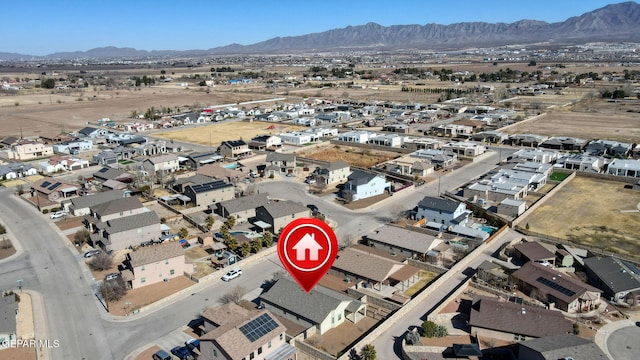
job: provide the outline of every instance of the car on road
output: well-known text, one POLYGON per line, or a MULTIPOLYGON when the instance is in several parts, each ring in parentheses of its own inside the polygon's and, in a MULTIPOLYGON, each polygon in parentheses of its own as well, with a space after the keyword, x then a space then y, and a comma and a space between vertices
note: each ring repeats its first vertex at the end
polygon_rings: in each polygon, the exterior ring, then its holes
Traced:
POLYGON ((286 177, 291 177, 296 176, 291 172, 290 172, 286 174, 286 177))
POLYGON ((313 213, 317 213, 319 212, 319 208, 315 205, 313 204, 309 204, 305 206, 310 209, 313 213))
POLYGON ((181 248, 186 248, 190 247, 190 243, 185 239, 181 239, 180 241, 179 239, 179 244, 183 247, 181 248))
POLYGON ((116 279, 119 277, 120 277, 120 273, 110 273, 105 276, 105 281, 108 281, 116 279))
POLYGON ((66 211, 62 210, 61 211, 57 211, 53 213, 51 213, 50 218, 51 219, 56 219, 61 218, 65 216, 66 216, 66 211))
POLYGON ((316 179, 312 178, 307 178, 305 181, 305 183, 310 184, 314 184, 316 183, 316 179))
POLYGON ((225 281, 229 281, 234 279, 242 275, 242 270, 237 268, 231 270, 224 275, 222 276, 222 280, 225 281))
POLYGON ((153 360, 172 360, 172 357, 167 352, 163 350, 160 350, 153 354, 153 360))
POLYGON ((99 249, 96 249, 88 251, 87 252, 83 254, 84 258, 90 258, 94 256, 98 255, 103 252, 99 249))
POLYGON ((190 351, 187 347, 183 346, 176 346, 170 350, 172 354, 179 358, 180 360, 184 360, 191 359, 193 358, 190 351))

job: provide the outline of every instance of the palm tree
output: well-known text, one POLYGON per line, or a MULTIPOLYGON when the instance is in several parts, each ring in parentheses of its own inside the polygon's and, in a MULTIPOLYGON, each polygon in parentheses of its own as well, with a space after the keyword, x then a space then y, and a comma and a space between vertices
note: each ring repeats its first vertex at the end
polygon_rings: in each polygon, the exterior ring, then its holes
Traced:
POLYGON ((362 360, 375 360, 377 356, 375 348, 372 344, 368 344, 362 347, 361 351, 360 356, 362 360))

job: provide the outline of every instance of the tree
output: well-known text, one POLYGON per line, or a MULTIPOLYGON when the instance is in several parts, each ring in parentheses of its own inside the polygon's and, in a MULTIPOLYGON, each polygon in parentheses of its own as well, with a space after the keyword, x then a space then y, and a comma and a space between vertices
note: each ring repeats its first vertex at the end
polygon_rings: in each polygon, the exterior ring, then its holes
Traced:
POLYGON ((262 245, 265 247, 270 247, 273 243, 273 234, 269 231, 265 231, 262 237, 262 245))
POLYGON ((262 239, 260 238, 255 238, 257 239, 253 239, 250 244, 251 252, 258 253, 262 248, 262 239))
POLYGON ((185 238, 189 235, 189 231, 185 227, 181 227, 183 228, 180 228, 178 234, 180 238, 185 238))
POLYGON ((422 336, 426 337, 431 338, 433 337, 435 333, 435 329, 437 325, 434 321, 425 320, 422 324, 421 328, 422 336))
POLYGON ((236 222, 236 218, 232 215, 230 215, 227 219, 225 223, 228 225, 229 229, 231 229, 235 226, 236 222))
POLYGON ((212 228, 214 223, 215 223, 215 220, 213 216, 210 215, 206 217, 205 222, 208 228, 210 229, 212 228))
POLYGON ((96 255, 88 264, 91 269, 95 271, 104 271, 113 267, 113 258, 109 255, 105 253, 101 253, 97 255, 96 255))
POLYGON ((250 243, 248 242, 244 242, 238 247, 236 241, 236 247, 237 247, 239 252, 242 257, 246 257, 251 251, 252 247, 250 243))
POLYGON ((375 348, 372 344, 367 344, 362 347, 360 354, 361 359, 364 360, 375 360, 377 356, 375 348))
POLYGON ((49 78, 41 82, 41 87, 45 89, 51 89, 55 88, 55 79, 51 78, 49 78))
POLYGON ((239 304, 243 297, 246 293, 247 292, 246 288, 245 288, 241 286, 235 286, 230 292, 226 294, 221 297, 221 302, 225 303, 232 303, 239 304))
POLYGON ((5 229, 4 225, 0 224, 0 234, 5 234, 6 232, 6 227, 5 229))
POLYGON ((74 238, 74 242, 75 244, 80 246, 85 243, 90 239, 90 233, 87 228, 82 228, 75 233, 74 238))
POLYGON ((105 280, 101 286, 100 291, 104 299, 109 302, 116 301, 120 300, 127 292, 126 286, 121 276, 120 276, 115 279, 109 280, 105 280))

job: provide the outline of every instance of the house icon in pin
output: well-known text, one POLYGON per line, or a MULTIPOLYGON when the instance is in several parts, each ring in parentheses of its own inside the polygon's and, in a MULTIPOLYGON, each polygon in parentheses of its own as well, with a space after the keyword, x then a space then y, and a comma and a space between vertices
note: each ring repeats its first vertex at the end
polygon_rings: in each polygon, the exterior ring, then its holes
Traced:
POLYGON ((307 233, 291 248, 296 251, 296 261, 303 261, 307 260, 306 257, 307 249, 309 252, 309 261, 317 261, 319 256, 318 255, 319 250, 322 250, 322 246, 316 242, 314 234, 307 233))

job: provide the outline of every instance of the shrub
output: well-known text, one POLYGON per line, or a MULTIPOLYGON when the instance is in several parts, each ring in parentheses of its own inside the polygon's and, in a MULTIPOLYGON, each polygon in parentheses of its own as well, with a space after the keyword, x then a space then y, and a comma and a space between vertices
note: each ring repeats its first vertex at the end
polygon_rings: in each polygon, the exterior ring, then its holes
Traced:
POLYGON ((105 253, 101 253, 97 255, 88 263, 88 265, 92 270, 97 271, 103 271, 109 269, 113 266, 113 258, 109 255, 105 253))
POLYGON ((43 214, 47 214, 49 211, 49 209, 43 209, 42 212, 43 214))
POLYGON ((0 225, 0 234, 4 234, 6 233, 6 229, 1 223, 0 225))

